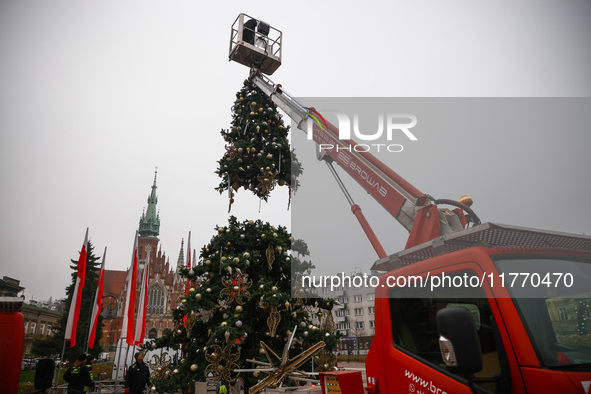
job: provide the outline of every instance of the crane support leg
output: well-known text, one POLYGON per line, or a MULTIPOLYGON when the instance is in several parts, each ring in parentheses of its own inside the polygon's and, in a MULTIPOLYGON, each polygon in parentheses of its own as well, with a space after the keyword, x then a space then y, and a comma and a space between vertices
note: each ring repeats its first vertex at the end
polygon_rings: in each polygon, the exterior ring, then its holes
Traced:
POLYGON ((355 204, 351 196, 333 166, 330 158, 325 156, 323 160, 324 160, 333 176, 337 182, 348 201, 351 206, 351 210, 357 219, 377 254, 381 258, 385 258, 387 254, 382 246, 373 230, 363 214, 359 205, 355 204))
POLYGON ((384 258, 388 255, 383 248, 377 237, 363 214, 361 208, 356 204, 351 205, 351 210, 356 217, 369 240, 377 254, 379 258, 384 258))

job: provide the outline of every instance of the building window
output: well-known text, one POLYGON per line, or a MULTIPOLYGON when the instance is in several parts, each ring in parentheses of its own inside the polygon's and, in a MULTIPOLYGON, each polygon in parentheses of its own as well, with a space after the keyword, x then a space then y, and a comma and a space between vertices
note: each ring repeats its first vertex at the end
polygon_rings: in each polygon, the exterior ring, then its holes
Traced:
POLYGON ((375 313, 375 307, 368 307, 368 314, 370 315, 374 315, 375 313))
POLYGON ((361 302, 362 300, 362 295, 355 295, 354 298, 354 302, 361 302))
POLYGON ((336 311, 336 316, 339 317, 344 317, 349 315, 349 311, 346 309, 341 309, 336 311))
POLYGON ((366 298, 369 302, 370 301, 374 300, 374 294, 372 293, 368 294, 367 294, 366 298))
POLYGON ((364 327, 364 323, 363 321, 360 321, 356 322, 356 328, 359 329, 363 329, 364 327))
POLYGON ((356 308, 355 307, 354 312, 356 316, 360 316, 363 315, 363 308, 356 308))
POLYGON ((147 314, 164 314, 164 293, 159 286, 154 286, 149 290, 148 295, 147 314))
POLYGON ((157 338, 157 332, 156 328, 153 328, 149 330, 148 337, 149 339, 153 339, 157 338))
POLYGON ((41 323, 40 328, 40 334, 43 335, 45 334, 45 323, 41 323))
POLYGON ((28 333, 29 321, 26 321, 25 324, 25 334, 26 334, 28 333))
POLYGON ((31 322, 30 327, 30 332, 31 334, 35 334, 36 328, 36 322, 31 322))
POLYGON ((375 328, 375 320, 370 320, 369 322, 370 328, 375 328))
POLYGON ((346 330, 350 328, 350 326, 349 322, 345 322, 347 323, 341 323, 337 324, 337 329, 340 330, 346 330))

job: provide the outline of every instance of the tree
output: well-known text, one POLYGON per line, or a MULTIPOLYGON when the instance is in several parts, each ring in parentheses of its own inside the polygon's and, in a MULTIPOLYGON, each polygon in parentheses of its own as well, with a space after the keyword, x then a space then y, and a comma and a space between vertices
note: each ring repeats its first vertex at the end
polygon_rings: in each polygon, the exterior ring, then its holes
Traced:
MULTIPOLYGON (((97 286, 100 267, 99 257, 95 256, 94 251, 94 247, 89 239, 87 247, 87 259, 85 277, 85 285, 82 291, 80 314, 77 327, 76 344, 72 349, 66 344, 64 358, 73 360, 86 349, 91 315, 97 286)), ((72 259, 70 268, 72 269, 72 282, 66 289, 66 300, 64 313, 59 322, 59 326, 57 334, 43 340, 37 340, 33 342, 32 349, 32 353, 38 355, 50 355, 57 354, 61 355, 65 333, 66 326, 76 280, 78 259, 72 259)), ((89 352, 96 357, 102 350, 99 343, 102 336, 102 317, 99 316, 94 346, 89 352)))
POLYGON ((221 193, 228 190, 230 197, 230 208, 233 202, 234 193, 241 187, 252 192, 258 197, 267 201, 269 195, 276 185, 282 186, 287 185, 291 191, 297 189, 298 183, 297 178, 302 172, 301 166, 290 147, 288 138, 289 126, 285 126, 277 107, 251 80, 245 80, 242 89, 236 93, 236 99, 232 108, 232 125, 230 129, 220 131, 226 143, 226 152, 222 159, 218 161, 219 166, 216 172, 222 179, 219 185, 216 189, 221 193))
MULTIPOLYGON (((334 300, 293 297, 294 285, 291 279, 295 273, 312 269, 312 264, 295 256, 291 249, 293 240, 284 227, 275 227, 261 221, 239 221, 232 215, 227 226, 217 227, 217 234, 201 250, 199 264, 190 269, 184 268, 180 272, 191 280, 190 287, 173 314, 175 330, 147 345, 148 349, 167 347, 181 350, 181 357, 172 360, 170 364, 159 366, 153 380, 158 392, 184 391, 192 381, 204 381, 210 373, 216 380, 233 383, 240 378, 246 386, 254 385, 264 374, 235 372, 236 369, 252 368, 258 365, 246 361, 252 359, 269 362, 267 355, 272 351, 281 356, 287 340, 295 330, 294 340, 288 356, 293 357, 322 342, 328 350, 335 349, 338 340, 330 312, 334 304, 334 300)), ((318 354, 316 371, 330 368, 335 364, 331 351, 318 354)), ((307 253, 307 246, 301 242, 295 243, 301 247, 297 254, 307 253)))

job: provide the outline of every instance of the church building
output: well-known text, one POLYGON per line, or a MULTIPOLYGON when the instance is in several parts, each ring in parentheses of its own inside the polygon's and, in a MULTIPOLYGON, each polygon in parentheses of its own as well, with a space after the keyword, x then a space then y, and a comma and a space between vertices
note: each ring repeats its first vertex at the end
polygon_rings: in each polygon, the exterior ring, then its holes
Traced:
MULTIPOLYGON (((185 287, 184 280, 179 273, 179 268, 185 264, 183 240, 181 243, 181 248, 175 267, 171 266, 168 258, 159 245, 160 216, 156 208, 157 203, 156 186, 156 172, 148 201, 148 205, 142 214, 139 223, 138 258, 138 266, 136 296, 136 311, 139 299, 144 270, 149 250, 149 275, 146 326, 146 338, 155 338, 161 336, 173 328, 172 309, 176 307, 178 297, 183 295, 185 287)), ((102 344, 106 351, 114 350, 120 335, 123 319, 127 289, 127 277, 130 271, 105 270, 105 275, 102 308, 103 324, 104 322, 102 344)))

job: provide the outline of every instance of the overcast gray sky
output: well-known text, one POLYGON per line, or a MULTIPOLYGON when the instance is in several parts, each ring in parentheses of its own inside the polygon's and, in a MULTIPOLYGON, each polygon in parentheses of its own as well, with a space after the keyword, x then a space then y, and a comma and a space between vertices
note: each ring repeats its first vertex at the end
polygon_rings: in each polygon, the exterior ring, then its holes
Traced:
MULTIPOLYGON (((230 126, 230 107, 249 70, 227 60, 229 28, 240 11, 269 22, 284 33, 283 66, 271 77, 294 95, 317 97, 448 97, 512 97, 591 96, 590 1, 535 0, 514 2, 432 1, 414 2, 386 1, 212 2, 182 1, 29 1, 7 0, 0 2, 0 169, 2 220, 0 226, 0 275, 20 279, 28 300, 63 296, 70 279, 69 259, 77 257, 87 226, 98 255, 108 246, 106 268, 125 270, 129 265, 134 234, 158 166, 158 204, 161 220, 161 245, 174 265, 182 239, 192 230, 192 247, 199 248, 211 238, 214 226, 227 222, 227 198, 213 190, 220 180, 213 172, 225 146, 218 130, 230 126)), ((472 141, 482 156, 512 157, 532 153, 536 161, 567 163, 568 172, 548 177, 533 164, 527 174, 498 174, 487 164, 489 178, 483 180, 476 165, 467 165, 463 191, 443 181, 449 174, 417 179, 420 190, 451 199, 465 193, 486 195, 492 179, 509 194, 516 184, 527 200, 527 209, 508 214, 503 200, 488 208, 486 220, 579 232, 591 232, 588 204, 590 162, 580 146, 588 147, 589 127, 544 137, 543 151, 537 150, 538 141, 531 140, 525 153, 508 142, 483 152, 487 140, 475 134, 472 141), (536 194, 541 182, 552 203, 536 194)), ((276 224, 290 225, 286 190, 279 190, 259 209, 259 201, 242 189, 231 212, 241 219, 260 218, 276 224)), ((443 157, 424 157, 419 150, 407 152, 406 161, 421 163, 422 168, 440 168, 443 157)), ((454 130, 439 130, 453 141, 454 130)), ((327 236, 338 241, 338 232, 327 236)))

